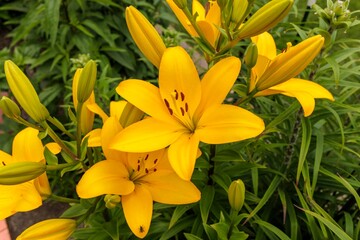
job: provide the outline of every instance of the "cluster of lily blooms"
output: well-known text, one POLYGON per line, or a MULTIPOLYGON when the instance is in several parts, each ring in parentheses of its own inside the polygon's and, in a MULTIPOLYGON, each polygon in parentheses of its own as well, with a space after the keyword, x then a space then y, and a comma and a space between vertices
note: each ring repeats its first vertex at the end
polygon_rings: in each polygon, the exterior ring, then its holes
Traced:
MULTIPOLYGON (((7 116, 27 126, 14 138, 12 155, 0 151, 1 160, 0 169, 0 220, 18 212, 29 211, 38 207, 52 195, 46 172, 70 166, 84 171, 75 191, 82 200, 105 195, 106 206, 110 208, 121 203, 129 229, 139 238, 145 237, 149 230, 153 211, 153 201, 168 204, 184 204, 197 202, 202 194, 191 181, 196 160, 201 154, 198 143, 221 144, 239 141, 255 137, 261 134, 265 127, 264 121, 253 113, 235 104, 223 104, 240 73, 241 63, 239 58, 227 54, 236 43, 245 38, 252 38, 244 61, 250 72, 246 95, 239 103, 246 99, 277 94, 296 98, 300 103, 306 117, 313 112, 316 98, 334 99, 331 93, 317 83, 307 80, 296 78, 319 53, 324 43, 324 38, 318 35, 307 38, 295 46, 288 45, 284 51, 278 53, 274 40, 267 31, 283 19, 291 9, 292 0, 273 0, 247 18, 253 1, 244 0, 224 1, 208 1, 207 10, 197 0, 193 0, 191 14, 185 0, 166 0, 185 29, 199 44, 209 65, 208 71, 200 78, 190 55, 180 46, 167 48, 152 24, 135 7, 129 6, 125 12, 128 28, 136 44, 148 60, 159 70, 157 87, 145 80, 133 79, 121 81, 115 91, 125 100, 110 103, 110 114, 106 114, 96 103, 93 91, 96 77, 96 63, 90 60, 83 69, 77 69, 73 79, 73 100, 76 113, 77 125, 75 134, 68 132, 65 127, 49 114, 25 74, 11 61, 5 61, 5 73, 10 88, 17 102, 36 124, 32 124, 22 118, 18 105, 9 98, 3 97, 0 102, 0 107, 7 116), (85 141, 88 148, 102 147, 103 159, 92 163, 84 157, 81 150, 85 141), (58 165, 46 164, 44 150, 56 154, 62 152, 74 160, 58 165), (75 142, 76 151, 70 149, 50 127, 55 126, 75 142), (44 145, 39 137, 39 131, 47 134, 54 142, 44 145), (93 129, 95 114, 102 119, 103 127, 93 129)), ((36 224, 23 232, 17 239, 37 238, 51 235, 53 239, 67 239, 80 223, 72 219, 51 219, 36 224)))

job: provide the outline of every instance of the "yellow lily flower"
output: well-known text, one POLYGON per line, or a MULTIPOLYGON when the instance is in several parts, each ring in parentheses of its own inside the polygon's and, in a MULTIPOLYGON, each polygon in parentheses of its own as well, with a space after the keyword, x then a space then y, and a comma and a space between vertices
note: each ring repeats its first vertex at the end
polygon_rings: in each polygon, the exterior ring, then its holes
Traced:
POLYGON ((232 87, 240 71, 240 59, 233 57, 228 57, 218 62, 206 73, 201 81, 190 57, 182 47, 175 47, 166 49, 161 61, 159 72, 159 88, 145 81, 139 80, 127 80, 120 83, 116 90, 122 97, 147 114, 151 116, 133 124, 121 131, 114 139, 112 148, 122 151, 131 152, 145 152, 157 150, 169 146, 169 160, 176 173, 184 180, 189 180, 194 169, 199 143, 218 144, 238 141, 257 136, 264 130, 264 123, 260 118, 248 111, 236 106, 221 104, 232 87))
POLYGON ((140 238, 145 237, 148 232, 151 222, 153 207, 153 201, 168 204, 184 204, 196 202, 200 199, 200 192, 191 182, 180 179, 172 169, 168 162, 165 149, 144 153, 127 153, 109 149, 109 146, 113 138, 123 128, 115 117, 109 117, 104 124, 101 133, 101 144, 106 159, 97 163, 84 173, 76 188, 80 198, 91 198, 102 195, 110 194, 121 195, 121 202, 126 220, 130 228, 135 235, 140 238))
MULTIPOLYGON (((207 12, 203 5, 197 0, 192 0, 192 14, 194 17, 197 13, 196 23, 206 38, 209 43, 214 47, 215 47, 218 38, 220 34, 218 27, 220 27, 221 23, 221 11, 219 6, 216 1, 208 1, 208 5, 209 7, 207 12)), ((172 10, 182 25, 189 34, 194 37, 198 37, 199 36, 195 29, 190 22, 183 11, 183 10, 179 8, 173 0, 166 0, 172 10)))
MULTIPOLYGON (((81 112, 81 129, 83 134, 85 134, 92 130, 94 120, 95 116, 94 117, 94 112, 88 109, 88 106, 95 103, 95 98, 94 91, 92 91, 89 98, 83 103, 83 106, 81 112)), ((75 73, 73 79, 72 87, 73 101, 74 106, 75 110, 77 110, 78 102, 78 91, 79 79, 82 72, 82 68, 78 68, 75 73)))
POLYGON ((312 114, 315 106, 315 102, 314 98, 323 98, 335 101, 331 93, 320 85, 311 81, 295 78, 294 77, 303 71, 306 66, 316 57, 323 45, 324 38, 319 35, 309 38, 305 40, 293 47, 289 43, 287 49, 280 54, 276 54, 276 47, 272 36, 266 32, 251 39, 258 46, 258 59, 256 65, 252 68, 251 75, 251 81, 249 91, 250 92, 255 89, 260 91, 255 94, 255 97, 277 94, 282 94, 287 96, 294 97, 299 101, 304 111, 304 116, 308 116, 312 114))
POLYGON ((164 43, 159 35, 157 31, 141 12, 132 6, 127 7, 125 12, 126 22, 130 33, 134 41, 140 50, 152 64, 158 68, 160 64, 161 57, 166 48, 164 43))
MULTIPOLYGON (((32 210, 38 207, 42 204, 42 196, 45 197, 51 194, 50 188, 46 173, 44 173, 33 180, 24 183, 13 185, 0 185, 0 191, 1 195, 0 200, 0 219, 6 218, 18 212, 23 212, 32 210)), ((45 163, 43 152, 44 151, 44 147, 38 137, 38 130, 31 128, 26 128, 17 134, 14 139, 12 149, 12 156, 0 150, 0 158, 1 160, 0 167, 11 165, 12 163, 27 162, 40 162, 45 163)))
POLYGON ((37 223, 31 226, 22 232, 16 239, 17 240, 65 240, 69 238, 76 228, 76 221, 72 219, 49 219, 37 223))

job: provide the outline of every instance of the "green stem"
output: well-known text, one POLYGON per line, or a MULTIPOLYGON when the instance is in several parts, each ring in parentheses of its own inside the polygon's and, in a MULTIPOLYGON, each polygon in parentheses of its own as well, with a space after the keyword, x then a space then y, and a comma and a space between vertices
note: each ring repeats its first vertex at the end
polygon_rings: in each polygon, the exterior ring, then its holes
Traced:
POLYGON ((61 170, 67 167, 73 166, 78 163, 76 162, 72 163, 66 163, 54 165, 47 165, 46 168, 47 171, 61 170))
POLYGON ((194 28, 197 33, 204 42, 208 49, 209 49, 213 52, 215 52, 215 50, 211 44, 208 41, 206 37, 199 27, 198 26, 196 22, 196 21, 193 16, 190 12, 188 8, 187 7, 183 9, 183 11, 186 16, 194 28))
POLYGON ((56 121, 55 122, 54 118, 50 117, 46 119, 48 120, 48 121, 55 126, 64 133, 72 139, 75 139, 75 136, 65 129, 65 127, 56 121))
POLYGON ((244 104, 250 101, 258 91, 256 90, 258 89, 255 89, 246 96, 242 98, 239 98, 234 104, 235 106, 239 106, 240 104, 244 104))
POLYGON ((41 123, 43 126, 47 131, 50 137, 58 144, 59 144, 62 150, 75 161, 76 160, 78 160, 77 156, 68 148, 58 136, 48 124, 47 125, 46 121, 45 121, 41 123))
POLYGON ((68 198, 51 194, 49 197, 49 199, 52 199, 60 202, 69 203, 80 203, 80 200, 76 199, 68 198))
POLYGON ((86 171, 88 168, 85 164, 83 160, 82 162, 81 155, 82 155, 81 152, 82 134, 81 127, 82 116, 81 111, 82 113, 83 104, 82 102, 78 102, 77 108, 76 111, 77 126, 76 137, 77 155, 77 157, 80 161, 84 170, 86 171))

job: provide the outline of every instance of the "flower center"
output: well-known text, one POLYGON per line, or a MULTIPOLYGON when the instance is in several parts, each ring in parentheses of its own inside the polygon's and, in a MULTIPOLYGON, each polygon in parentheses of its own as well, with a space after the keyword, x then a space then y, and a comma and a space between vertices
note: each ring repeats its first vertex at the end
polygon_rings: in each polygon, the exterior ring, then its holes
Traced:
POLYGON ((195 126, 191 116, 189 112, 189 106, 184 93, 175 89, 170 95, 171 97, 170 102, 168 99, 164 98, 164 102, 170 114, 174 117, 187 128, 192 132, 195 130, 195 126))
POLYGON ((133 171, 130 176, 130 180, 134 182, 135 183, 139 180, 146 175, 150 173, 156 172, 157 170, 156 165, 157 167, 158 162, 158 158, 152 159, 149 154, 145 154, 143 155, 138 157, 136 166, 135 164, 134 167, 133 171))

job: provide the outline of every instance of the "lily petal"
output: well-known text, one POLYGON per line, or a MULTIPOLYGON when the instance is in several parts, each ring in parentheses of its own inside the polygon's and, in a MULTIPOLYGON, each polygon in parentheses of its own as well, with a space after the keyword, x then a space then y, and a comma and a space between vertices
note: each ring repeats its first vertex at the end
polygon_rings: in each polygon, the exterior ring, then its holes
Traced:
POLYGON ((35 188, 33 183, 31 181, 25 183, 14 185, 0 185, 0 193, 1 191, 0 200, 0 219, 4 219, 18 212, 30 211, 42 205, 42 200, 39 194, 35 188))
POLYGON ((160 121, 154 118, 149 117, 141 121, 135 123, 126 128, 113 138, 110 148, 115 149, 120 151, 131 152, 148 152, 164 148, 171 144, 184 132, 189 131, 180 124, 174 125, 166 122, 160 121))
POLYGON ((211 45, 211 46, 215 47, 216 41, 219 34, 219 32, 217 28, 209 22, 204 20, 200 20, 196 22, 201 31, 205 36, 207 40, 211 45))
POLYGON ((105 122, 108 117, 108 115, 101 109, 99 105, 94 102, 95 103, 90 103, 86 105, 87 109, 100 116, 101 117, 103 122, 105 122))
POLYGON ((109 194, 125 195, 133 192, 135 187, 133 182, 129 180, 129 173, 125 165, 121 161, 109 160, 105 160, 97 163, 84 173, 78 184, 76 188, 77 193, 80 198, 91 198, 102 195, 109 194))
POLYGON ((142 80, 137 80, 133 79, 131 80, 126 80, 121 82, 116 89, 117 93, 122 97, 135 106, 147 114, 155 118, 160 119, 172 119, 167 109, 161 96, 158 88, 150 83, 142 80))
POLYGON ((1 160, 0 167, 4 165, 4 166, 10 163, 14 162, 13 157, 5 152, 4 152, 0 150, 0 158, 1 160))
POLYGON ((121 126, 118 120, 114 117, 109 117, 104 124, 102 129, 101 132, 101 144, 104 154, 107 159, 114 159, 114 160, 118 159, 122 159, 125 157, 125 153, 121 152, 118 151, 110 148, 110 146, 114 137, 120 132, 121 132, 123 128, 121 126))
POLYGON ((198 14, 196 21, 197 19, 197 21, 201 20, 205 20, 205 16, 206 14, 205 9, 202 4, 203 3, 201 3, 197 0, 193 0, 192 3, 192 15, 198 14))
POLYGON ((200 192, 192 182, 183 180, 179 177, 172 171, 162 171, 160 170, 153 173, 146 175, 142 179, 145 183, 147 188, 151 193, 152 197, 154 201, 166 204, 184 204, 193 203, 199 201, 201 196, 200 192))
POLYGON ((188 112, 192 115, 198 106, 201 98, 201 86, 199 76, 192 60, 185 50, 181 47, 172 47, 165 51, 160 64, 159 73, 159 82, 160 92, 162 99, 167 99, 168 102, 171 108, 176 111, 180 106, 174 106, 179 103, 181 98, 181 103, 188 102, 188 112))
POLYGON ((276 57, 276 47, 275 42, 273 38, 268 32, 265 32, 261 34, 251 38, 252 42, 256 44, 258 51, 258 55, 264 56, 270 60, 276 57))
POLYGON ((99 129, 95 129, 89 132, 84 138, 88 137, 88 146, 91 147, 97 147, 101 146, 101 133, 102 129, 98 128, 99 129))
POLYGON ((120 101, 111 101, 110 104, 110 116, 117 118, 115 119, 120 119, 120 118, 127 103, 127 102, 122 100, 120 101))
POLYGON ((169 161, 173 169, 177 174, 181 178, 187 181, 190 180, 195 167, 196 157, 198 153, 199 138, 197 134, 191 134, 185 133, 176 141, 172 144, 170 146, 168 150, 168 155, 169 161))
POLYGON ((311 115, 315 107, 315 103, 314 98, 321 98, 328 99, 334 101, 332 94, 326 89, 320 85, 314 82, 301 79, 293 78, 281 84, 279 84, 268 89, 260 92, 255 96, 262 96, 276 94, 280 93, 284 95, 297 98, 301 105, 304 111, 304 116, 306 117, 311 115))
POLYGON ((151 195, 149 191, 142 185, 136 185, 135 191, 128 195, 122 196, 122 205, 127 223, 132 231, 137 237, 141 238, 145 237, 149 230, 152 217, 153 207, 153 200, 151 195))
POLYGON ((51 153, 56 154, 60 153, 61 152, 61 148, 60 145, 54 142, 49 142, 51 143, 48 143, 44 146, 47 147, 50 151, 51 153))
POLYGON ((198 123, 198 127, 195 133, 200 137, 200 141, 210 144, 219 144, 233 142, 242 140, 258 136, 264 129, 264 123, 262 119, 258 117, 254 114, 244 109, 235 106, 222 104, 223 105, 214 106, 206 110, 201 118, 198 123))
POLYGON ((235 57, 229 57, 224 59, 223 59, 210 68, 201 81, 202 93, 202 97, 196 114, 201 115, 204 110, 214 105, 217 105, 222 103, 233 86, 233 85, 237 78, 240 71, 241 63, 239 59, 235 57))
POLYGON ((41 141, 38 137, 37 134, 38 136, 39 131, 33 128, 28 127, 18 133, 15 137, 13 143, 12 150, 12 154, 13 158, 17 161, 25 161, 38 162, 45 158, 44 157, 43 152, 44 148, 41 141))

